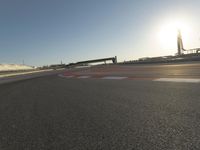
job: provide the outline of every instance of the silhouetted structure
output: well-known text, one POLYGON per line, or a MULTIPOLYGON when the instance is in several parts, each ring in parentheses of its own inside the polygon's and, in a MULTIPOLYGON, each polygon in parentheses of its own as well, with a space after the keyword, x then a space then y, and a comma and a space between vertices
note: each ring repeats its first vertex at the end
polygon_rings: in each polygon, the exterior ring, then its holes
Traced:
POLYGON ((76 65, 83 64, 96 63, 101 62, 112 61, 113 63, 117 63, 117 57, 116 56, 114 57, 106 58, 100 59, 90 60, 77 62, 76 65))
POLYGON ((188 49, 184 49, 183 44, 183 42, 181 32, 182 31, 178 30, 177 39, 177 44, 178 50, 177 55, 179 56, 185 53, 184 52, 188 53, 186 54, 190 54, 199 53, 200 52, 200 48, 188 49))
POLYGON ((182 37, 181 32, 182 31, 178 30, 177 41, 178 53, 176 54, 181 55, 183 50, 184 50, 183 45, 182 37))

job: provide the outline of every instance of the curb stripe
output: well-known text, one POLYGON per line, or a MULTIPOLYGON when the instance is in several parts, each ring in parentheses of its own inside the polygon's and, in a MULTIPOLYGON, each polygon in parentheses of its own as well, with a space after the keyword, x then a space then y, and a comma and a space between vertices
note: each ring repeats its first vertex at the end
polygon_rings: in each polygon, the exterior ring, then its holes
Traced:
POLYGON ((200 83, 200 79, 198 78, 151 78, 153 77, 149 78, 145 78, 133 77, 117 76, 91 76, 87 75, 83 76, 85 75, 80 76, 70 75, 65 75, 61 74, 57 76, 60 76, 58 77, 69 78, 85 79, 92 78, 97 79, 112 80, 125 80, 123 79, 130 80, 146 80, 158 82, 173 82, 188 83, 200 83))

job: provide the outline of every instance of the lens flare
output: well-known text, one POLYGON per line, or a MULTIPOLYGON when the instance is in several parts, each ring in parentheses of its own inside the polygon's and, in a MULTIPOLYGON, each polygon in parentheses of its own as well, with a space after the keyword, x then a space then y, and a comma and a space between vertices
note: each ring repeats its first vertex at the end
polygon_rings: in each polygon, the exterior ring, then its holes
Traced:
POLYGON ((172 21, 174 22, 170 22, 166 23, 162 26, 158 35, 159 40, 162 48, 165 49, 177 49, 177 36, 178 30, 180 30, 182 34, 183 40, 188 42, 190 40, 190 36, 191 30, 187 24, 182 22, 178 22, 172 21))

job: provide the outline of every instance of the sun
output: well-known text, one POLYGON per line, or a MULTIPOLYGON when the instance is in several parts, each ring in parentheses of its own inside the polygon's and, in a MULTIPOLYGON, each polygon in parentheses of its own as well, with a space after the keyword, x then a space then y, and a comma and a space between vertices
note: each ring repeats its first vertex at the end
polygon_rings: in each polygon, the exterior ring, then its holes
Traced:
POLYGON ((160 30, 158 35, 159 41, 160 44, 162 49, 169 49, 167 50, 175 49, 173 50, 177 49, 177 36, 178 30, 180 30, 182 34, 183 39, 184 41, 188 41, 190 37, 190 30, 189 26, 185 23, 180 21, 170 21, 172 22, 168 22, 163 25, 160 30))

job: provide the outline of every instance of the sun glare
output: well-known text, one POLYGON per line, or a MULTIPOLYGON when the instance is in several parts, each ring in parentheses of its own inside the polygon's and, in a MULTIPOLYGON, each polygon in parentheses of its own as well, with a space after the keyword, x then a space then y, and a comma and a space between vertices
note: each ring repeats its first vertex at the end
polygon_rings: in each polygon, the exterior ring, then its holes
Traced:
POLYGON ((173 21, 175 22, 169 22, 163 25, 160 30, 158 37, 162 48, 165 49, 176 49, 177 47, 177 34, 178 30, 180 30, 182 34, 183 39, 184 41, 188 41, 190 37, 190 29, 188 25, 182 22, 177 22, 173 21))

